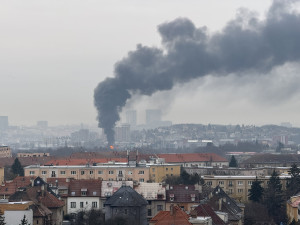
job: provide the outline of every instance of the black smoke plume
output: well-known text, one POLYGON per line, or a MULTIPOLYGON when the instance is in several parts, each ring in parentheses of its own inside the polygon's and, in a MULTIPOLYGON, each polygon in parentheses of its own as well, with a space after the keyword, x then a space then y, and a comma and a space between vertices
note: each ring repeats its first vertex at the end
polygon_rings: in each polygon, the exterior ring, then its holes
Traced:
POLYGON ((150 95, 158 91, 169 90, 176 84, 186 82, 209 74, 219 76, 231 73, 241 74, 245 72, 253 72, 266 73, 276 66, 282 65, 288 62, 297 62, 300 58, 300 15, 291 7, 294 1, 280 0, 274 0, 263 22, 246 10, 241 10, 236 18, 228 23, 221 32, 209 35, 206 28, 197 28, 189 19, 181 18, 159 25, 158 30, 162 39, 162 49, 138 45, 136 50, 129 52, 127 57, 118 62, 115 66, 114 77, 106 79, 95 88, 94 99, 98 114, 99 127, 103 127, 109 144, 114 144, 114 126, 120 118, 119 113, 133 94, 150 95))

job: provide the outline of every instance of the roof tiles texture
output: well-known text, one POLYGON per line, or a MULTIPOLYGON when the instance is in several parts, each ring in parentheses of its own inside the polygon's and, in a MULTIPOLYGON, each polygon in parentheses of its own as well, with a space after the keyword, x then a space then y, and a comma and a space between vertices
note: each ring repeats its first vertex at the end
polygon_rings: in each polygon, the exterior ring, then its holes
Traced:
POLYGON ((156 225, 172 225, 176 224, 185 225, 191 225, 191 224, 188 219, 189 217, 189 215, 182 211, 178 206, 174 206, 173 211, 160 211, 156 216, 152 218, 150 222, 155 224, 156 225))
POLYGON ((84 193, 86 197, 100 197, 101 195, 101 187, 102 181, 100 180, 70 180, 69 185, 69 196, 83 196, 82 193, 82 191, 86 192, 84 193))
POLYGON ((177 154, 159 154, 157 155, 161 158, 164 158, 166 163, 175 163, 194 162, 211 162, 209 161, 216 162, 227 162, 228 160, 216 154, 212 153, 184 153, 180 154, 176 153, 177 154))
POLYGON ((167 202, 175 202, 181 203, 194 202, 199 202, 199 191, 197 190, 195 190, 195 186, 193 185, 170 185, 169 190, 166 191, 166 198, 167 202), (171 196, 172 197, 175 199, 172 201, 170 200, 171 196), (195 200, 192 200, 192 197, 195 197, 195 200))
POLYGON ((0 195, 11 195, 15 193, 19 188, 25 187, 31 184, 33 177, 21 177, 19 176, 14 179, 15 180, 10 181, 6 181, 1 187, 0 185, 0 195))
POLYGON ((201 204, 194 209, 197 214, 197 216, 204 217, 211 217, 214 225, 225 225, 225 223, 214 211, 211 207, 210 205, 206 204, 201 204))

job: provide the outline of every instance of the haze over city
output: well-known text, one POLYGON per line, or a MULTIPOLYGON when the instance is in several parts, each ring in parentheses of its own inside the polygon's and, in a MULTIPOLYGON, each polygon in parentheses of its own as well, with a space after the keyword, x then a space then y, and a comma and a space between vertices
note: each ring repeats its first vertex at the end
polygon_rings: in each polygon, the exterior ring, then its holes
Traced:
MULTIPOLYGON (((240 16, 245 17, 255 16, 264 21, 272 1, 191 1, 153 1, 149 2, 133 1, 72 1, 72 5, 67 1, 48 1, 38 2, 30 1, 1 1, 0 17, 2 34, 0 38, 1 53, 0 68, 2 86, 0 90, 1 115, 9 116, 10 124, 33 125, 39 120, 48 120, 50 125, 87 123, 96 124, 97 113, 94 104, 93 92, 97 85, 107 77, 114 77, 114 64, 126 57, 129 51, 134 51, 137 44, 152 47, 162 48, 160 35, 157 30, 159 25, 173 21, 179 18, 187 18, 198 28, 205 26, 210 36, 222 31, 226 24, 240 16)), ((296 126, 300 125, 297 113, 300 107, 298 86, 299 62, 287 62, 282 65, 276 66, 267 72, 247 70, 247 76, 233 73, 225 76, 205 76, 180 84, 176 83, 172 90, 156 92, 151 96, 135 96, 126 104, 125 109, 135 109, 141 113, 148 108, 158 108, 162 110, 164 120, 169 120, 174 123, 257 124, 278 124, 287 121, 296 126)), ((138 114, 139 123, 144 123, 144 115, 138 114)), ((293 3, 293 10, 299 10, 298 3, 293 3)))

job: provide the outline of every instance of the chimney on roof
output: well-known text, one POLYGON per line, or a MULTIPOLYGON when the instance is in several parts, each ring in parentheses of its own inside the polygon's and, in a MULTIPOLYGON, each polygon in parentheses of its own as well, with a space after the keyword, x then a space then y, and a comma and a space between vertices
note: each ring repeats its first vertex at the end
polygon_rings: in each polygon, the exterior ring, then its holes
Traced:
POLYGON ((222 198, 219 198, 219 211, 223 210, 222 209, 222 198))
POLYGON ((175 214, 174 209, 174 204, 171 204, 170 207, 170 215, 173 216, 175 214))

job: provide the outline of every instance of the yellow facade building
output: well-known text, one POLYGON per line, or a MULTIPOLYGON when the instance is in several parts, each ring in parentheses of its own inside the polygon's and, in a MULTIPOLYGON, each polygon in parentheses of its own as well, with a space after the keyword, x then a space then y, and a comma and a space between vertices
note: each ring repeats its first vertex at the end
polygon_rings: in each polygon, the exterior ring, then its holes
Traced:
POLYGON ((161 183, 166 177, 171 176, 180 176, 180 165, 170 164, 150 164, 150 177, 151 181, 158 183, 161 183))
MULTIPOLYGON (((257 176, 212 176, 208 175, 202 177, 207 185, 212 187, 213 188, 219 186, 231 197, 235 199, 239 202, 247 202, 248 200, 248 195, 252 185, 253 181, 255 181, 256 177, 257 176)), ((261 176, 257 179, 261 182, 261 186, 266 189, 270 178, 270 176, 261 176)), ((286 188, 286 184, 287 180, 290 176, 279 176, 281 181, 283 190, 287 189, 286 188)))

